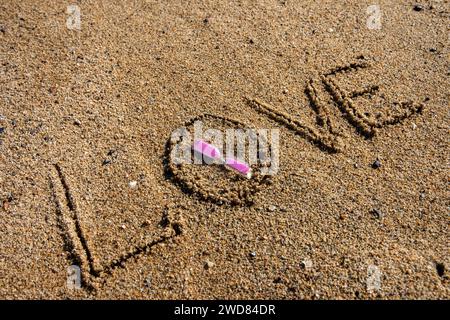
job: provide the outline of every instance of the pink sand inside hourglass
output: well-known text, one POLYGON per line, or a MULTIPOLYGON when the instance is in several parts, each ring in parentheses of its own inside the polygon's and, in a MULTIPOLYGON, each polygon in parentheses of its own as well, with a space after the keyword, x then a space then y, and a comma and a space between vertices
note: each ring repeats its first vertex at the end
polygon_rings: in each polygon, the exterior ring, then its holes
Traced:
POLYGON ((212 159, 217 159, 222 160, 223 163, 229 167, 235 170, 249 178, 251 177, 251 169, 249 165, 242 161, 232 158, 227 158, 225 161, 221 156, 221 154, 218 148, 208 143, 203 140, 196 140, 194 143, 193 149, 197 152, 203 155, 212 159))

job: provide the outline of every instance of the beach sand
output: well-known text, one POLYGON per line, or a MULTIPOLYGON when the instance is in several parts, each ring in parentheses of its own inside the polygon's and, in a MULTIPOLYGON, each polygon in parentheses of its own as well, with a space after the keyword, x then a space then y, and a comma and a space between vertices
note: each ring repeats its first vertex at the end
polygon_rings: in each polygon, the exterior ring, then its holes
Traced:
POLYGON ((450 299, 448 154, 449 112, 449 1, 377 1, 375 8, 372 1, 203 1, 197 4, 180 1, 23 1, 0 1, 0 297, 8 299, 46 298, 161 299, 450 299), (175 165, 171 162, 172 132, 184 126, 190 131, 194 119, 203 119, 205 128, 279 129, 279 168, 275 175, 248 179, 213 166, 175 165), (67 284, 80 270, 81 288, 67 284))

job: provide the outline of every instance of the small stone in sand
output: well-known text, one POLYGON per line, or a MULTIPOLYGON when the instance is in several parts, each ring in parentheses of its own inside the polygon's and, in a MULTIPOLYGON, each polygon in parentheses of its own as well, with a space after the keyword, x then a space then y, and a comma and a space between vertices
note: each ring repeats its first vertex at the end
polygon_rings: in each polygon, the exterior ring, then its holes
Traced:
POLYGON ((136 188, 137 184, 137 181, 132 181, 130 182, 129 183, 129 187, 133 189, 136 188))
POLYGON ((251 258, 255 258, 256 256, 256 252, 250 252, 249 255, 251 258))
POLYGON ((149 275, 145 280, 145 287, 149 289, 151 288, 151 278, 149 275))
POLYGON ((121 225, 121 229, 125 230, 126 228, 126 226, 125 225, 121 225))
POLYGON ((112 163, 112 161, 116 159, 118 154, 117 155, 117 151, 113 149, 112 149, 108 151, 107 156, 103 161, 103 165, 107 165, 111 163, 112 163))
POLYGON ((0 128, 0 134, 3 134, 5 132, 5 128, 1 127, 0 128))
POLYGON ((417 127, 418 126, 414 123, 412 123, 412 128, 414 131, 417 127))
POLYGON ((372 211, 371 211, 373 215, 376 219, 381 219, 383 217, 383 213, 378 209, 374 208, 376 209, 372 209, 372 211))
POLYGON ((272 205, 271 204, 268 208, 269 211, 273 212, 278 208, 276 206, 272 205))
POLYGON ((304 269, 308 270, 312 268, 312 261, 309 259, 305 259, 300 262, 300 266, 303 270, 304 269))
POLYGON ((417 5, 414 5, 413 10, 419 12, 423 10, 425 8, 421 5, 419 4, 415 4, 417 5))
POLYGON ((215 265, 215 263, 209 260, 206 260, 204 266, 205 269, 207 270, 213 268, 215 265))
POLYGON ((373 162, 372 167, 374 169, 379 169, 377 168, 381 167, 381 162, 378 158, 373 162))

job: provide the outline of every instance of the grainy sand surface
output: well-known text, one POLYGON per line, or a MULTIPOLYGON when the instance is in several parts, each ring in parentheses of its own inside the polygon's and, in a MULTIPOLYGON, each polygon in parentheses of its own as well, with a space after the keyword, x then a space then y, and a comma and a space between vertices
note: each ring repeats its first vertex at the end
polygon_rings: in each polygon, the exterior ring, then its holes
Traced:
POLYGON ((67 298, 208 299, 212 298, 335 299, 385 299, 450 298, 448 155, 449 151, 449 1, 377 1, 381 13, 380 28, 368 28, 373 1, 203 1, 194 4, 183 1, 2 1, 0 10, 0 298, 67 298), (256 128, 279 129, 279 171, 267 181, 260 176, 248 180, 213 166, 175 165, 170 161, 171 133, 199 116, 207 128, 256 128), (68 266, 81 267, 82 289, 67 287, 68 266), (77 4, 81 14, 80 31, 67 24, 69 4, 77 4))

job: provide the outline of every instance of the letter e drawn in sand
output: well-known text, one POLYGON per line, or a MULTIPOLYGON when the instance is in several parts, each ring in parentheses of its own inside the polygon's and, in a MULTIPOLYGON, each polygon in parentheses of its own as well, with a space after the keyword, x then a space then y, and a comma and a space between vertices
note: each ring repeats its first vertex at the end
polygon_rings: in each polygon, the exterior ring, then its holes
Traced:
MULTIPOLYGON (((98 194, 88 195, 81 193, 74 187, 75 183, 70 179, 60 164, 54 164, 49 173, 49 180, 52 197, 56 207, 56 211, 64 242, 64 248, 68 253, 68 258, 71 265, 80 268, 80 278, 81 287, 89 291, 95 291, 99 282, 112 273, 115 268, 122 267, 130 260, 150 252, 152 247, 171 238, 178 236, 183 232, 181 213, 173 207, 168 207, 160 210, 160 215, 149 222, 149 218, 138 221, 139 225, 143 230, 132 230, 138 234, 135 238, 126 234, 109 231, 128 245, 111 246, 106 240, 102 249, 101 244, 104 239, 98 232, 111 226, 103 224, 97 225, 98 221, 92 215, 92 206, 82 204, 80 198, 85 198, 89 196, 98 196, 98 194), (108 255, 103 254, 104 250, 108 251, 108 255)), ((136 212, 140 212, 141 216, 145 216, 146 208, 136 208, 136 212)), ((104 205, 107 199, 95 199, 104 205)), ((117 202, 110 205, 118 205, 117 202)))
POLYGON ((366 95, 375 95, 381 88, 377 85, 372 85, 362 90, 354 90, 348 93, 338 85, 335 79, 336 74, 353 72, 362 69, 370 68, 371 64, 366 61, 358 61, 351 64, 333 69, 320 77, 322 82, 336 104, 350 124, 354 126, 360 134, 367 138, 371 138, 376 134, 377 130, 388 126, 398 124, 415 114, 420 114, 424 107, 423 103, 416 103, 411 101, 397 102, 392 103, 393 106, 398 106, 400 110, 394 111, 387 110, 384 114, 380 113, 376 119, 370 118, 368 112, 363 111, 353 99, 366 95))

